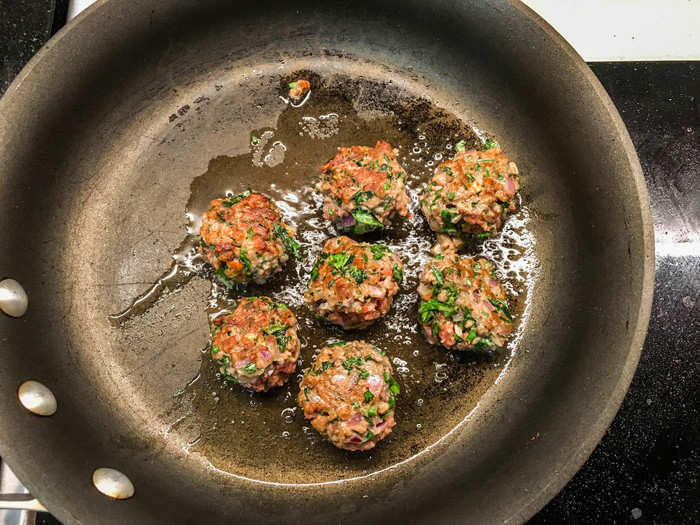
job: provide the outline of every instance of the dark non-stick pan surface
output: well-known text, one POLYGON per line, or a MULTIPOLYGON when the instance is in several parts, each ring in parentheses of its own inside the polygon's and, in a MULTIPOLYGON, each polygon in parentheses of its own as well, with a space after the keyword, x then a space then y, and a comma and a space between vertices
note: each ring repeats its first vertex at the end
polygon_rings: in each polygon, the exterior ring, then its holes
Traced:
POLYGON ((45 505, 64 522, 102 523, 333 522, 523 522, 556 493, 588 456, 617 410, 636 366, 650 311, 653 259, 648 202, 635 152, 613 106, 584 63, 551 29, 521 4, 509 2, 146 2, 131 2, 103 1, 64 29, 25 69, 0 102, 0 275, 21 281, 30 296, 30 311, 20 319, 0 316, 0 452, 45 505), (407 264, 407 280, 389 317, 367 330, 345 334, 314 319, 300 300, 311 263, 332 230, 321 218, 312 188, 320 166, 340 146, 387 140, 397 147, 414 196, 440 159, 451 156, 458 139, 477 147, 485 137, 495 137, 521 170, 522 205, 496 239, 470 245, 464 253, 490 256, 505 280, 518 322, 509 347, 489 355, 446 352, 428 345, 416 327, 416 278, 433 238, 413 201, 414 217, 390 233, 372 238, 389 243, 407 264), (286 301, 299 317, 303 368, 325 342, 342 338, 367 339, 387 350, 402 386, 395 431, 372 452, 357 454, 338 451, 318 437, 294 408, 297 378, 274 393, 253 395, 220 385, 208 355, 208 317, 232 306, 241 295, 265 293, 286 301), (208 199, 249 188, 263 191, 279 202, 286 217, 298 227, 303 258, 266 286, 230 291, 212 282, 204 268, 182 264, 208 199), (45 419, 30 414, 17 403, 17 386, 29 378, 46 383, 58 397, 58 413, 45 419), (94 490, 90 477, 97 467, 114 467, 127 474, 137 488, 134 498, 113 502, 94 490), (301 75, 312 82, 311 97, 299 108, 284 100, 287 84, 301 75), (167 275, 135 310, 113 318, 167 275))

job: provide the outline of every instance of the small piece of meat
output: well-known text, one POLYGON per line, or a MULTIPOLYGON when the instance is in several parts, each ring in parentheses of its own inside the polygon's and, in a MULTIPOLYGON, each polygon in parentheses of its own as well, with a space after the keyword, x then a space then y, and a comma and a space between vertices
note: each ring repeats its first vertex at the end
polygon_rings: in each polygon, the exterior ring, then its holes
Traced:
POLYGON ((403 266, 400 259, 386 246, 382 244, 360 243, 345 236, 341 236, 327 240, 313 269, 304 298, 306 302, 315 313, 345 329, 364 328, 389 311, 403 277, 403 266))
POLYGON ((482 258, 476 260, 468 257, 459 257, 454 251, 438 255, 427 263, 421 275, 418 291, 421 300, 419 306, 419 316, 425 335, 431 344, 440 344, 445 347, 459 350, 474 349, 487 349, 503 346, 512 330, 513 320, 508 307, 504 288, 493 273, 493 266, 492 262, 482 258))
POLYGON ((376 347, 363 341, 333 343, 323 348, 312 367, 306 370, 300 385, 298 404, 302 408, 305 417, 317 431, 329 439, 332 444, 343 449, 355 451, 369 450, 390 433, 395 423, 394 415, 395 399, 400 392, 400 387, 392 375, 390 359, 376 347))
POLYGON ((219 316, 214 319, 211 326, 212 342, 210 353, 217 364, 223 380, 239 384, 245 388, 254 391, 264 391, 283 385, 295 370, 300 350, 296 317, 286 305, 278 303, 267 297, 250 297, 242 299, 232 314, 219 316))
POLYGON ((311 87, 310 82, 304 79, 299 79, 289 84, 290 89, 289 92, 289 97, 293 99, 298 99, 303 97, 310 91, 311 87))
POLYGON ((420 201, 422 210, 432 230, 453 236, 474 235, 481 238, 493 236, 501 227, 508 211, 516 211, 515 197, 520 187, 517 167, 496 146, 491 149, 481 151, 471 150, 458 152, 452 160, 446 161, 438 165, 431 179, 422 192, 420 201))
POLYGON ((321 168, 321 178, 316 188, 324 197, 323 215, 327 219, 332 221, 340 232, 361 234, 390 226, 395 215, 405 218, 411 217, 408 208, 409 197, 405 188, 406 174, 397 161, 398 150, 385 142, 379 140, 373 148, 364 146, 340 147, 337 154, 321 168))
POLYGON ((298 256, 299 243, 294 239, 295 230, 283 222, 277 206, 267 197, 260 193, 248 191, 237 196, 212 200, 208 211, 204 213, 200 230, 202 240, 199 251, 214 268, 219 279, 228 286, 232 286, 236 282, 247 282, 251 280, 261 284, 274 274, 282 269, 282 264, 286 262, 290 255, 298 256))

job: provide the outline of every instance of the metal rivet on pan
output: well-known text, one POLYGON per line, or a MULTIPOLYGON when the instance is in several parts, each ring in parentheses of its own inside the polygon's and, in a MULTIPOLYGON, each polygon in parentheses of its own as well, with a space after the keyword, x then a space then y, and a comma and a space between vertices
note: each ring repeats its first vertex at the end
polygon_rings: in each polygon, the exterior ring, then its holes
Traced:
POLYGON ((108 468, 99 468, 94 471, 92 478, 93 483, 99 492, 107 496, 117 499, 127 499, 133 496, 135 491, 133 484, 127 476, 116 469, 108 468))
POLYGON ((18 390, 18 397, 20 402, 26 409, 35 414, 43 416, 49 416, 54 414, 57 409, 57 402, 55 397, 51 390, 43 384, 37 381, 29 380, 21 384, 18 390))
POLYGON ((15 317, 20 317, 26 313, 28 306, 28 297, 23 287, 18 282, 13 279, 0 280, 0 309, 8 315, 15 317))

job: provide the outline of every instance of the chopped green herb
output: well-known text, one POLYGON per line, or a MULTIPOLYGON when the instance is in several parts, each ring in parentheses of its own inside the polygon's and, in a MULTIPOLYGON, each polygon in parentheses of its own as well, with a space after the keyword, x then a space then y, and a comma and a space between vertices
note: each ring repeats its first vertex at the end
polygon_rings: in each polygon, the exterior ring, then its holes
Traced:
POLYGON ((224 269, 225 268, 221 267, 217 269, 216 274, 217 276, 221 281, 227 288, 232 289, 236 286, 234 282, 229 276, 225 274, 224 269))
POLYGON ((465 340, 466 342, 470 343, 476 336, 476 329, 472 328, 468 334, 465 340))
POLYGON ((490 139, 487 139, 483 146, 482 150, 487 150, 499 147, 498 143, 490 139))
POLYGON ((390 250, 386 245, 380 244, 373 244, 370 248, 375 260, 381 260, 385 253, 389 252, 390 250))
POLYGON ((286 335, 286 331, 291 327, 278 321, 274 324, 262 330, 265 335, 273 335, 276 339, 278 345, 281 350, 285 349, 291 337, 286 335))
POLYGON ((321 364, 321 368, 318 368, 312 371, 313 375, 320 375, 324 372, 330 367, 335 366, 335 362, 325 361, 321 364))
POLYGON ((231 207, 235 204, 239 202, 243 199, 249 197, 251 193, 249 189, 248 191, 242 193, 238 195, 227 198, 222 201, 222 205, 226 207, 231 207))
POLYGON ((478 238, 488 238, 492 236, 493 234, 493 232, 482 232, 477 235, 478 238))
POLYGON ((488 298, 489 302, 495 307, 497 311, 501 311, 506 318, 509 323, 513 321, 511 314, 505 301, 500 300, 496 299, 488 298))
POLYGON ((252 271, 252 266, 251 262, 247 256, 247 251, 243 248, 241 248, 240 253, 240 259, 241 261, 245 266, 248 271, 252 271))
POLYGON ((358 284, 360 284, 367 278, 367 274, 362 270, 353 265, 348 269, 348 272, 354 279, 358 284))
POLYGON ((305 398, 308 402, 309 399, 308 394, 310 390, 310 388, 305 386, 303 390, 305 398))
POLYGON ((349 253, 342 252, 340 253, 333 254, 328 257, 328 262, 330 266, 338 270, 342 270, 351 262, 354 257, 353 255, 349 253))
POLYGON ((402 282, 403 278, 403 270, 399 265, 395 263, 393 266, 393 276, 396 281, 400 283, 402 282))
POLYGON ((296 87, 296 82, 292 82, 290 83, 289 84, 289 88, 293 88, 292 89, 296 87))
POLYGON ((389 378, 389 385, 391 394, 395 395, 399 395, 400 393, 400 386, 396 380, 392 377, 389 378))
POLYGON ((360 407, 360 403, 358 402, 353 402, 351 405, 352 408, 358 408, 360 407))
POLYGON ((456 151, 464 151, 466 148, 466 143, 464 140, 460 140, 455 146, 456 151))
POLYGON ((434 298, 427 301, 421 301, 419 308, 419 315, 422 323, 428 323, 433 317, 435 312, 442 312, 447 318, 451 318, 457 310, 456 307, 443 303, 434 298))
POLYGON ((362 364, 362 358, 358 357, 351 357, 341 363, 343 368, 348 371, 352 370, 353 366, 358 366, 362 364))
POLYGON ((360 378, 365 379, 367 379, 369 376, 370 375, 368 371, 364 369, 361 369, 360 374, 360 378))
POLYGON ((453 221, 458 215, 456 211, 452 210, 446 208, 441 211, 441 217, 443 224, 442 232, 457 232, 456 226, 453 221))
POLYGON ((375 218, 375 216, 369 211, 362 208, 354 208, 351 212, 356 222, 352 229, 353 229, 354 233, 359 234, 366 233, 378 228, 383 228, 383 224, 375 218))
POLYGON ((285 248, 285 250, 288 254, 292 255, 296 258, 299 258, 299 249, 300 245, 294 238, 290 236, 288 231, 283 225, 279 223, 275 223, 273 226, 274 233, 280 240, 285 248))
POLYGON ((365 391, 364 394, 364 398, 365 402, 369 402, 373 400, 371 399, 374 399, 374 395, 369 391, 365 391))
POLYGON ((365 438, 365 442, 368 441, 374 437, 374 433, 370 430, 368 430, 366 435, 365 438))
POLYGON ((253 374, 257 372, 257 367, 255 363, 251 362, 249 363, 243 367, 242 367, 245 372, 249 374, 253 374))
POLYGON ((358 206, 360 205, 371 198, 376 196, 375 192, 369 191, 358 191, 352 198, 352 199, 358 206))
POLYGON ((431 270, 433 275, 435 278, 436 284, 441 287, 443 286, 444 282, 444 276, 441 270, 435 267, 436 266, 431 266, 431 270))
POLYGON ((379 414, 378 413, 376 405, 372 405, 368 410, 367 415, 370 417, 375 417, 379 414))
POLYGON ((329 254, 326 252, 322 252, 320 255, 313 268, 308 282, 309 284, 318 278, 319 274, 319 268, 321 263, 329 257, 329 254))
POLYGON ((474 346, 478 349, 488 349, 494 346, 494 343, 488 338, 483 337, 474 346))
POLYGON ((331 347, 346 345, 347 343, 344 341, 340 341, 332 343, 331 343, 326 346, 331 347))

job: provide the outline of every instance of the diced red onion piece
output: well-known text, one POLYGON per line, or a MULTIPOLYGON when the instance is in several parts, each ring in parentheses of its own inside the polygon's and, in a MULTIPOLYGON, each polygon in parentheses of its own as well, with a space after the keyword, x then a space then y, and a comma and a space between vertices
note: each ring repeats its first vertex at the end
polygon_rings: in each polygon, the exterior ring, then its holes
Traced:
POLYGON ((346 214, 342 219, 342 226, 345 228, 352 226, 356 224, 356 220, 355 219, 351 214, 346 214))

